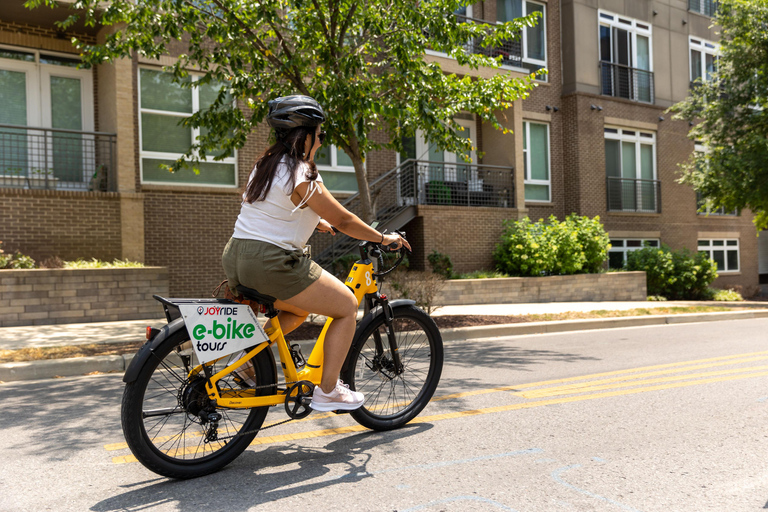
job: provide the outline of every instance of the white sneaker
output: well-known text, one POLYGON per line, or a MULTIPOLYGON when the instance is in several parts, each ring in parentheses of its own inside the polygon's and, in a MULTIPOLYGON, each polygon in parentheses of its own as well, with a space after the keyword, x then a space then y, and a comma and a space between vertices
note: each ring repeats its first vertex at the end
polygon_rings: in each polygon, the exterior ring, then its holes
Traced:
POLYGON ((364 394, 350 390, 348 385, 344 384, 341 380, 338 380, 335 389, 326 395, 319 385, 315 386, 310 407, 315 410, 320 411, 330 411, 343 410, 348 411, 360 408, 364 403, 364 394))

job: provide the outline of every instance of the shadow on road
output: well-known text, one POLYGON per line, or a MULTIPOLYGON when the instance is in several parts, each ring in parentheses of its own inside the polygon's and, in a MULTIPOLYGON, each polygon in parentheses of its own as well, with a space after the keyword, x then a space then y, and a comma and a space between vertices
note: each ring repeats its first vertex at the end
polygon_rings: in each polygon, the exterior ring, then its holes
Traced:
MULTIPOLYGON (((147 481, 137 485, 150 484, 139 488, 134 484, 125 487, 131 489, 93 505, 90 510, 98 512, 106 512, 122 510, 140 510, 163 504, 175 504, 179 510, 225 510, 232 511, 247 510, 257 505, 300 495, 342 483, 359 481, 374 476, 366 470, 371 458, 369 451, 408 436, 418 435, 431 429, 433 425, 423 423, 407 426, 393 432, 366 432, 342 438, 330 443, 323 448, 313 448, 294 444, 269 447, 265 449, 251 447, 222 471, 197 479, 182 481, 163 479, 147 481), (334 468, 345 466, 342 472, 334 468)), ((410 456, 392 445, 387 455, 399 460, 408 460, 410 456)))

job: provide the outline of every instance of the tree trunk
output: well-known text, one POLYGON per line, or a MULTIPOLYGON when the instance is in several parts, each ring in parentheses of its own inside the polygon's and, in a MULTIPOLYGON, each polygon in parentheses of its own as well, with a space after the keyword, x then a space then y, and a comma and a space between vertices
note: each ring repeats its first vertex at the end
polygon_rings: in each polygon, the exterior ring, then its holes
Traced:
POLYGON ((360 219, 369 224, 372 223, 375 219, 367 175, 367 171, 364 164, 364 160, 356 136, 352 136, 350 142, 350 151, 345 151, 352 160, 355 170, 356 178, 358 186, 361 209, 360 219))

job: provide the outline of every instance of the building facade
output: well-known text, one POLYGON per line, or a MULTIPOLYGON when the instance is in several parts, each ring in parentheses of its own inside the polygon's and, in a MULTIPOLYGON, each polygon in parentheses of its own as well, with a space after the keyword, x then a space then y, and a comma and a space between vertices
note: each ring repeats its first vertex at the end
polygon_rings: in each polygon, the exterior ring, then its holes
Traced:
MULTIPOLYGON (((716 65, 717 34, 710 26, 713 5, 705 0, 491 0, 466 7, 455 15, 458 22, 502 21, 539 11, 543 20, 518 40, 491 50, 469 41, 466 51, 485 51, 502 58, 502 69, 465 70, 447 56, 429 51, 426 58, 439 63, 446 72, 476 75, 503 73, 516 78, 545 67, 549 72, 530 95, 496 117, 513 132, 505 134, 467 114, 456 119, 484 156, 450 154, 427 144, 417 133, 402 155, 389 151, 374 152, 366 159, 378 213, 406 231, 415 248, 411 266, 424 268, 428 254, 434 250, 450 255, 458 272, 492 267, 492 251, 507 219, 563 217, 571 213, 600 217, 611 237, 610 265, 619 266, 629 251, 646 244, 707 251, 718 263, 720 275, 714 286, 758 285, 758 244, 749 212, 698 213, 696 192, 677 182, 679 165, 697 148, 687 137, 688 124, 671 118, 664 110, 686 96, 692 81, 706 78, 716 65)), ((36 258, 126 258, 169 267, 171 295, 202 295, 224 278, 219 257, 239 212, 240 190, 270 134, 265 127, 258 129, 232 158, 203 166, 199 175, 190 171, 170 175, 157 167, 184 152, 197 133, 177 126, 178 120, 204 107, 212 94, 203 87, 183 90, 171 83, 161 66, 173 62, 172 54, 155 61, 136 57, 86 70, 76 69, 77 53, 68 40, 73 33, 90 42, 102 41, 108 28, 76 26, 68 34, 58 31, 53 21, 65 18, 64 8, 27 11, 20 0, 7 3, 0 15, 0 96, 9 107, 0 113, 0 237, 6 249, 18 249, 36 258)), ((318 157, 318 166, 328 187, 340 198, 354 197, 356 186, 350 160, 331 146, 318 157)), ((315 255, 335 255, 328 236, 315 235, 312 244, 315 255)))

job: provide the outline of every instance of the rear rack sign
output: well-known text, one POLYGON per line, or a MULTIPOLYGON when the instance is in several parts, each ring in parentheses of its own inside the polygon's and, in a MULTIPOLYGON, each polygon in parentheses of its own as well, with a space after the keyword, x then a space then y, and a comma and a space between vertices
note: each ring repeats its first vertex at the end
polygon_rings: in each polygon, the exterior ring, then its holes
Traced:
POLYGON ((248 305, 236 304, 202 303, 204 304, 182 304, 178 305, 195 351, 200 362, 205 363, 242 350, 268 340, 268 337, 259 324, 252 310, 248 305))

